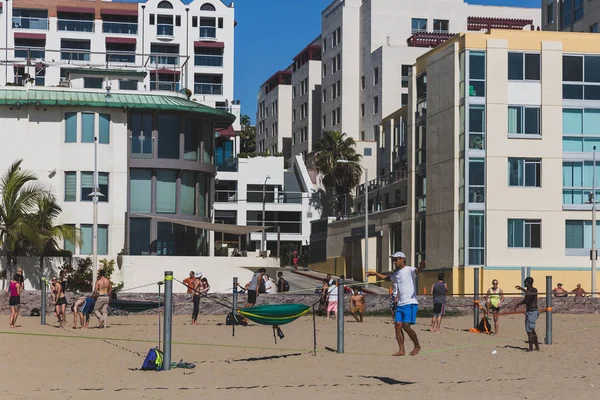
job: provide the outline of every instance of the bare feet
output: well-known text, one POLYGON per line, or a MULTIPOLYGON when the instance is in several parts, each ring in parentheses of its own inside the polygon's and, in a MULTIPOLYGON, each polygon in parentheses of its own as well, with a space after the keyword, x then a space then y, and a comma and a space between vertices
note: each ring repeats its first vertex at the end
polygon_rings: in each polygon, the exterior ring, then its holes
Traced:
POLYGON ((399 351, 396 353, 392 354, 392 356, 405 356, 405 351, 401 350, 403 351, 399 351))
POLYGON ((420 352, 421 348, 420 347, 416 347, 410 352, 410 356, 414 356, 416 355, 420 352))

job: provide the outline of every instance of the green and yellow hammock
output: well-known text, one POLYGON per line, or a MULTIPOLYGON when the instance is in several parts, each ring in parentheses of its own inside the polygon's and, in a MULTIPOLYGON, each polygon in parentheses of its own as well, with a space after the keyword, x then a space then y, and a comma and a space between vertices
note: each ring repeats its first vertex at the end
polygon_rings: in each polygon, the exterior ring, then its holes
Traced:
POLYGON ((250 320, 258 324, 275 326, 284 325, 289 323, 304 315, 310 311, 311 307, 306 305, 298 304, 278 304, 274 305, 261 305, 248 308, 243 308, 239 310, 240 314, 250 320))

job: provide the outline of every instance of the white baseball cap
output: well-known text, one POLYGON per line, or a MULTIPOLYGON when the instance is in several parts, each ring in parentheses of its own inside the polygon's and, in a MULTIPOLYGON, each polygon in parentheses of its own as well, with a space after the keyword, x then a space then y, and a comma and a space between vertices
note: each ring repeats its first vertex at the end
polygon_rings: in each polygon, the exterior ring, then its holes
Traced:
POLYGON ((390 256, 390 258, 395 259, 406 259, 406 255, 402 252, 397 252, 390 256))
POLYGON ((202 278, 203 275, 202 272, 198 271, 195 273, 195 278, 202 278))

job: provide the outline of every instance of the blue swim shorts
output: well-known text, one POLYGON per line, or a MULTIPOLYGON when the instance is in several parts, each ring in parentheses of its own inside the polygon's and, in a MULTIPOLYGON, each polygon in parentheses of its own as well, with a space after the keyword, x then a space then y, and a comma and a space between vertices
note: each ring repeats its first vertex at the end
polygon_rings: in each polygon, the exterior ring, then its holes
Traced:
POLYGON ((395 314, 395 323, 401 323, 416 324, 416 318, 417 314, 418 306, 417 304, 408 304, 401 306, 397 306, 395 314))

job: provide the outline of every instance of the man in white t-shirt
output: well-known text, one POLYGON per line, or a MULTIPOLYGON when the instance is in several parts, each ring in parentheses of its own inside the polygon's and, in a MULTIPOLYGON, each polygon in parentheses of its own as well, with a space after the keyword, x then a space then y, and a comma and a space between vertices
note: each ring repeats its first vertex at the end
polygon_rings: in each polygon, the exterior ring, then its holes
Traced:
POLYGON ((410 353, 411 356, 418 354, 421 348, 416 334, 410 325, 415 325, 418 306, 418 301, 416 295, 415 277, 426 267, 424 259, 417 268, 406 266, 406 255, 402 252, 397 252, 391 256, 395 269, 391 275, 370 271, 366 272, 368 276, 376 276, 382 280, 391 281, 393 284, 393 298, 396 303, 396 308, 394 321, 395 325, 396 337, 399 347, 399 351, 392 356, 404 356, 405 352, 403 331, 406 332, 414 344, 414 348, 410 353))

